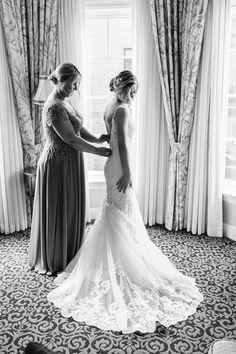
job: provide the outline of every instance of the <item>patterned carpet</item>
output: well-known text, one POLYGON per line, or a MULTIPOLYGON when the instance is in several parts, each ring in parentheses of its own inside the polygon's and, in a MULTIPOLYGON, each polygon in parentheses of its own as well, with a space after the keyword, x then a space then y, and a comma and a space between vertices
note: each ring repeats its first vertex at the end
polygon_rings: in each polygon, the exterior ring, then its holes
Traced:
POLYGON ((220 239, 203 236, 194 236, 186 232, 169 232, 162 227, 158 226, 147 228, 150 237, 172 261, 180 271, 195 278, 198 285, 204 296, 204 301, 200 305, 197 312, 186 320, 168 329, 162 326, 157 326, 157 332, 140 336, 135 334, 123 335, 110 331, 104 332, 95 327, 63 318, 58 310, 47 302, 46 295, 53 287, 53 278, 32 273, 27 264, 29 240, 29 230, 6 236, 0 234, 0 354, 21 354, 29 341, 35 341, 44 344, 48 349, 53 350, 57 353, 110 354, 147 354, 151 353, 176 354, 197 354, 208 353, 208 348, 214 340, 224 338, 236 338, 236 243, 228 239, 220 239))

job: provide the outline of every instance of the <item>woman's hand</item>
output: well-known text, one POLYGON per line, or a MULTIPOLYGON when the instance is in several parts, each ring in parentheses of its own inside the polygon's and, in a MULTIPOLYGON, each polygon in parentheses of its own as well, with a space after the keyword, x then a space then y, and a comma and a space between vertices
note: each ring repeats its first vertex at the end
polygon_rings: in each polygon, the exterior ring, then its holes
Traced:
POLYGON ((102 143, 107 141, 109 144, 110 139, 110 135, 106 134, 102 134, 98 139, 97 137, 97 143, 102 143))
POLYGON ((125 193, 127 188, 132 186, 131 176, 129 172, 125 173, 124 173, 122 177, 120 179, 116 184, 118 191, 121 192, 125 193))
POLYGON ((98 147, 96 150, 96 151, 98 155, 107 157, 111 155, 112 152, 111 149, 103 147, 98 147))

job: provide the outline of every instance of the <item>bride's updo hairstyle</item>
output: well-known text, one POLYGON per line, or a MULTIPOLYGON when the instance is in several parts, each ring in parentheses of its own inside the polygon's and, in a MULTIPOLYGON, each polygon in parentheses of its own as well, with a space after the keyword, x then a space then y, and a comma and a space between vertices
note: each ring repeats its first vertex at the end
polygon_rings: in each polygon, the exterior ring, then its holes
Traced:
POLYGON ((124 92, 128 89, 133 85, 136 84, 138 88, 138 81, 136 77, 132 72, 128 70, 123 70, 125 71, 120 72, 117 76, 111 79, 109 87, 110 89, 110 91, 114 91, 116 93, 120 93, 124 92))
POLYGON ((78 74, 80 77, 82 76, 78 69, 77 70, 76 66, 71 63, 64 63, 60 65, 48 76, 49 81, 50 79, 54 85, 56 85, 60 82, 64 82, 66 81, 70 78, 74 76, 75 78, 78 74))

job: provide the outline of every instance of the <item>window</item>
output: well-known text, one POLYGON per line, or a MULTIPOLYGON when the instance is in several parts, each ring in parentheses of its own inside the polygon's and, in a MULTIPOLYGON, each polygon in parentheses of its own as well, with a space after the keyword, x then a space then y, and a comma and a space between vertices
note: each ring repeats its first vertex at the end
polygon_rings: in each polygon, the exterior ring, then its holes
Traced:
POLYGON ((227 121, 226 144, 226 150, 225 173, 225 178, 228 183, 235 185, 236 183, 236 0, 231 0, 230 13, 230 22, 229 41, 229 45, 227 53, 229 65, 228 79, 227 96, 227 121))
MULTIPOLYGON (((87 124, 89 130, 94 134, 99 135, 106 132, 105 125, 103 119, 103 114, 106 104, 111 98, 111 93, 109 89, 110 80, 121 71, 125 69, 132 70, 132 22, 131 5, 128 0, 114 1, 110 2, 102 0, 89 0, 85 1, 86 7, 85 17, 87 66, 86 70, 87 76, 86 88, 87 92, 87 115, 88 119, 87 124)), ((93 155, 88 155, 88 163, 89 175, 94 176, 103 175, 103 169, 106 158, 93 155)))

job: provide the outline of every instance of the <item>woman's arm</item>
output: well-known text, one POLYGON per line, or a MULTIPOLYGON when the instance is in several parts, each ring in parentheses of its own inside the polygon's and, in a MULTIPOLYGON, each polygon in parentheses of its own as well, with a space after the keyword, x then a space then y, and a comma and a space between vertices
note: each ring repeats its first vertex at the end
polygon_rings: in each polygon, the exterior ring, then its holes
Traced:
POLYGON ((94 154, 97 154, 103 156, 108 156, 111 154, 111 150, 107 148, 103 147, 96 147, 90 144, 85 140, 81 137, 77 136, 74 131, 73 127, 70 121, 69 120, 65 120, 63 121, 59 121, 55 124, 52 125, 55 132, 59 135, 62 140, 75 149, 94 154))
POLYGON ((84 127, 82 127, 80 131, 81 137, 85 140, 92 143, 98 143, 98 138, 92 134, 84 127))
POLYGON ((81 137, 85 140, 92 143, 102 143, 106 141, 109 141, 109 135, 102 134, 99 138, 98 138, 92 134, 84 127, 82 127, 80 131, 81 137))
POLYGON ((117 129, 118 145, 120 157, 121 162, 123 170, 123 174, 119 181, 116 183, 118 191, 121 192, 125 192, 127 188, 127 187, 131 185, 131 173, 129 164, 128 153, 127 145, 128 133, 128 113, 126 109, 121 107, 119 107, 116 113, 114 118, 116 122, 117 129))

